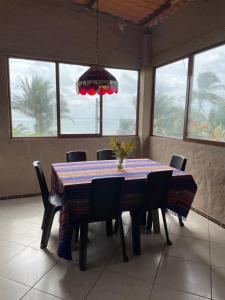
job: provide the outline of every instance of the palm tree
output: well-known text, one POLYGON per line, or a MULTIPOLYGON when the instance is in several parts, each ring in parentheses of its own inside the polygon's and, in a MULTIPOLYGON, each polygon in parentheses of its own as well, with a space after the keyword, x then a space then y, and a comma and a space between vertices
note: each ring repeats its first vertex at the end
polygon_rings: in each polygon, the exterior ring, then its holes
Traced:
POLYGON ((174 101, 174 97, 170 96, 169 96, 165 93, 157 93, 155 98, 156 98, 155 104, 154 115, 154 133, 157 134, 161 135, 178 137, 182 136, 183 131, 184 117, 184 110, 182 106, 175 103, 174 101))
POLYGON ((30 82, 28 78, 20 81, 20 86, 22 90, 22 96, 13 95, 13 99, 12 106, 13 109, 22 113, 28 116, 34 120, 34 129, 35 133, 38 133, 42 135, 47 134, 49 130, 53 124, 54 117, 53 94, 49 82, 38 77, 33 77, 30 82))
POLYGON ((191 130, 193 136, 198 138, 202 138, 219 139, 218 137, 224 135, 217 132, 223 132, 225 129, 225 120, 224 116, 225 110, 225 98, 221 95, 223 95, 225 90, 225 86, 221 82, 219 78, 212 72, 203 72, 198 75, 197 81, 197 85, 196 89, 192 93, 192 102, 191 113, 192 123, 196 124, 191 130))
MULTIPOLYGON (((26 78, 20 81, 20 86, 22 91, 22 95, 20 96, 13 94, 12 108, 15 110, 22 113, 27 116, 28 116, 34 120, 34 133, 31 135, 51 135, 53 130, 56 113, 56 107, 54 101, 54 93, 49 82, 41 78, 36 76, 30 80, 26 78)), ((67 106, 65 102, 61 100, 61 111, 62 117, 67 118, 69 111, 67 106)))
POLYGON ((198 102, 198 106, 199 112, 201 112, 205 104, 208 103, 216 105, 221 104, 221 101, 224 101, 224 97, 223 99, 219 94, 218 96, 218 91, 225 90, 225 86, 221 84, 221 82, 219 78, 212 72, 202 72, 204 73, 199 73, 197 80, 197 88, 194 92, 193 90, 192 99, 197 101, 198 102))

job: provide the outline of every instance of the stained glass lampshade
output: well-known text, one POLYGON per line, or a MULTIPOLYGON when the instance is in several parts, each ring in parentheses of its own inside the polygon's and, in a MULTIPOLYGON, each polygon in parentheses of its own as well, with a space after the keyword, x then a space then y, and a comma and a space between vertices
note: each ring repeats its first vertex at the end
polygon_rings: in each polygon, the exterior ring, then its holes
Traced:
POLYGON ((83 95, 90 94, 88 95, 93 95, 97 94, 101 95, 108 94, 118 93, 118 83, 115 77, 101 66, 100 65, 96 65, 91 67, 78 79, 77 84, 77 90, 78 94, 83 95))

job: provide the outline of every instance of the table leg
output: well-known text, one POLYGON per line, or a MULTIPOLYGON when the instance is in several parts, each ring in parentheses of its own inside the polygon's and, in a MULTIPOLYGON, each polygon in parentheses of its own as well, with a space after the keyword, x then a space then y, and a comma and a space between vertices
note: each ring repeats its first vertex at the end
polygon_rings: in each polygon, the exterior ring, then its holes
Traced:
POLYGON ((160 233, 160 227, 159 216, 158 209, 154 210, 152 210, 152 215, 153 225, 154 233, 157 234, 155 233, 160 233))
POLYGON ((139 211, 131 211, 130 213, 132 221, 132 242, 133 252, 135 255, 139 255, 141 254, 140 243, 140 222, 141 220, 139 211))

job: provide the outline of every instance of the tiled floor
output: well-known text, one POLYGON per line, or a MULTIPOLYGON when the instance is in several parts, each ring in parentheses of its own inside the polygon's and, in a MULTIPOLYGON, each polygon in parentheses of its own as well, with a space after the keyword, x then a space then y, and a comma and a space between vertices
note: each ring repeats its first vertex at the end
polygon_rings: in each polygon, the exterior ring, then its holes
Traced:
POLYGON ((52 300, 61 299, 70 300, 89 299, 102 300, 119 299, 177 300, 191 300, 204 299, 225 300, 225 230, 197 214, 191 211, 183 228, 179 227, 177 219, 169 214, 168 219, 170 235, 173 243, 170 247, 166 246, 162 226, 162 234, 156 235, 142 232, 142 255, 138 257, 133 256, 131 250, 130 223, 129 214, 123 214, 125 226, 127 248, 130 260, 126 264, 122 261, 118 236, 110 237, 105 236, 104 224, 93 224, 90 229, 88 251, 88 271, 80 272, 78 268, 78 251, 73 252, 74 259, 72 263, 59 259, 56 255, 58 223, 58 216, 56 216, 48 248, 44 251, 39 249, 40 238, 41 234, 40 225, 43 212, 40 197, 2 201, 0 201, 0 299, 9 300, 19 299, 30 300, 52 300))

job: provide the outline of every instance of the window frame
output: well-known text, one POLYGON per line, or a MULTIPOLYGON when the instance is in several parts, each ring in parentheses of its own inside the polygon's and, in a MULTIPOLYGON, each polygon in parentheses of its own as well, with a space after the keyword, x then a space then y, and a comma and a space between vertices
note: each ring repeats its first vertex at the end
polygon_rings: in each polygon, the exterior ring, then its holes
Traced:
POLYGON ((169 139, 178 140, 180 141, 196 143, 209 145, 225 147, 225 141, 216 141, 207 139, 195 138, 188 137, 188 123, 190 108, 190 98, 192 89, 194 64, 195 55, 208 51, 221 46, 225 46, 225 42, 221 42, 212 46, 206 47, 196 51, 192 52, 188 55, 182 56, 178 58, 168 61, 165 63, 154 66, 153 70, 152 93, 152 105, 151 109, 150 130, 150 136, 169 139), (184 116, 183 137, 179 138, 175 137, 159 135, 154 134, 153 131, 154 119, 155 97, 156 75, 156 70, 161 67, 162 67, 179 61, 183 59, 188 59, 187 81, 186 90, 185 103, 184 116))
POLYGON ((103 95, 100 96, 100 110, 99 129, 99 133, 95 134, 65 134, 61 133, 60 105, 60 82, 59 65, 62 64, 77 65, 89 67, 93 66, 95 64, 89 64, 81 63, 74 61, 70 60, 52 59, 40 57, 27 56, 13 55, 6 55, 7 65, 8 97, 9 121, 9 134, 10 140, 25 140, 48 139, 75 138, 87 138, 106 137, 110 137, 114 136, 119 137, 134 137, 138 136, 139 112, 139 106, 140 100, 139 102, 140 88, 140 70, 134 68, 116 67, 107 65, 103 65, 103 67, 108 68, 112 68, 120 70, 134 71, 138 71, 137 90, 136 115, 135 134, 129 135, 103 135, 103 121, 104 117, 103 112, 103 95), (56 88, 56 119, 57 131, 56 135, 52 136, 38 136, 32 137, 34 136, 14 137, 13 134, 13 128, 12 111, 11 98, 10 75, 9 59, 19 59, 39 61, 46 62, 55 63, 56 88))

